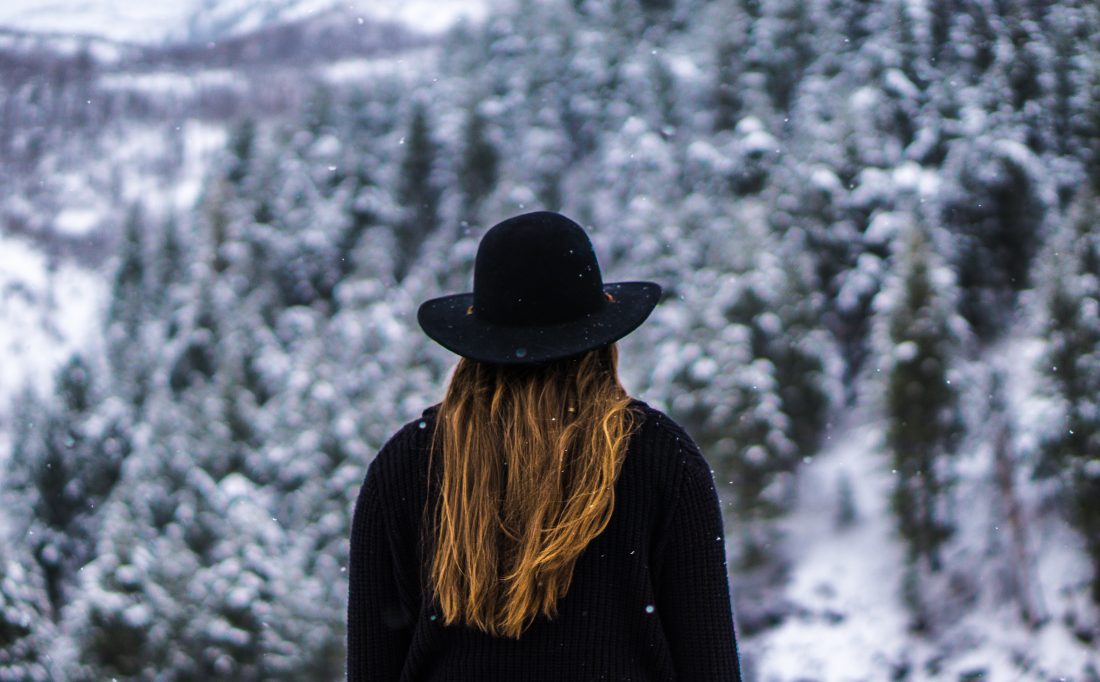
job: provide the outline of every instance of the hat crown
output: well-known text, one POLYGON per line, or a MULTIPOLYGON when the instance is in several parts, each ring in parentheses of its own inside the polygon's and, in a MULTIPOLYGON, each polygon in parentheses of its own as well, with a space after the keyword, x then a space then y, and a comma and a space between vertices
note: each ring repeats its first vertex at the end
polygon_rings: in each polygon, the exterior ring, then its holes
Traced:
POLYGON ((606 303, 601 273, 593 246, 583 228, 563 215, 547 210, 516 216, 497 224, 486 233, 479 244, 474 270, 473 311, 476 316, 490 322, 508 325, 550 324, 569 321, 600 310, 606 303))

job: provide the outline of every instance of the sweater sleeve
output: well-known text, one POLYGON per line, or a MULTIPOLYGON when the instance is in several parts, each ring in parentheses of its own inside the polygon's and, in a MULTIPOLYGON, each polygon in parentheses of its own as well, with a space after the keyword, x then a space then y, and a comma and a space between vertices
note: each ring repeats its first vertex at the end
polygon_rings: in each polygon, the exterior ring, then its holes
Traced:
POLYGON ((393 553, 387 538, 376 468, 373 461, 360 491, 354 512, 350 542, 347 641, 347 679, 352 682, 388 682, 398 680, 410 645, 412 620, 401 606, 394 571, 393 553))
POLYGON ((678 494, 666 531, 662 552, 662 565, 657 588, 657 610, 665 627, 678 679, 696 682, 741 682, 726 562, 723 521, 719 500, 709 465, 691 439, 680 438, 682 467, 678 494))

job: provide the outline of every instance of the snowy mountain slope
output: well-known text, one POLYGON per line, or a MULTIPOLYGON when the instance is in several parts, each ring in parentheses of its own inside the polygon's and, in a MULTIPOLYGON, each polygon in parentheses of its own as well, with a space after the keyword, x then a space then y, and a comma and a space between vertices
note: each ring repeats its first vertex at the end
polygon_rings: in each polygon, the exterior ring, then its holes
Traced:
MULTIPOLYGON (((196 103, 227 97, 234 101, 266 102, 253 96, 259 86, 241 70, 205 67, 184 61, 175 65, 130 68, 120 61, 97 73, 88 90, 93 101, 140 102, 144 112, 136 117, 116 108, 109 123, 92 131, 73 129, 47 144, 30 171, 7 158, 0 171, 9 192, 0 203, 0 404, 0 434, 7 436, 11 400, 26 383, 43 392, 50 390, 54 370, 75 350, 95 345, 112 267, 109 257, 118 238, 126 207, 137 201, 154 222, 192 212, 212 163, 224 149, 233 111, 217 116, 199 116, 196 103)), ((290 65, 269 66, 264 82, 268 91, 298 104, 319 81, 347 87, 365 79, 424 69, 435 53, 429 49, 388 55, 346 58, 317 65, 290 65)), ((267 113, 276 118, 287 113, 271 106, 267 113)))
POLYGON ((49 380, 54 368, 72 352, 86 348, 93 330, 101 317, 105 288, 102 275, 71 263, 50 263, 48 257, 25 240, 0 234, 0 354, 4 359, 0 382, 0 431, 8 432, 5 414, 10 405, 9 397, 28 384, 44 395, 50 388, 49 380))
MULTIPOLYGON (((209 473, 185 485, 171 481, 162 451, 146 449, 114 505, 120 561, 110 543, 98 570, 84 573, 104 577, 80 595, 83 604, 117 606, 118 624, 145 625, 153 614, 139 599, 140 617, 110 582, 112 565, 155 586, 144 565, 122 563, 126 548, 150 529, 142 525, 143 501, 161 499, 165 483, 191 500, 209 500, 213 518, 228 498, 247 497, 256 517, 266 524, 229 524, 221 545, 225 575, 244 575, 273 595, 289 595, 281 576, 291 576, 295 594, 309 595, 308 605, 282 621, 312 624, 319 610, 326 621, 309 629, 322 635, 339 632, 344 568, 335 551, 320 566, 282 550, 285 538, 305 538, 300 546, 330 537, 332 547, 343 547, 347 528, 343 526, 363 465, 401 412, 413 414, 413 408, 439 389, 437 369, 454 358, 437 349, 435 357, 419 354, 415 324, 407 326, 414 301, 470 263, 475 245, 468 226, 459 251, 466 255, 448 260, 440 247, 451 234, 439 231, 423 247, 424 259, 404 285, 389 288, 375 261, 387 260, 395 244, 386 221, 393 214, 388 195, 396 186, 405 143, 403 117, 413 97, 426 97, 446 176, 458 160, 469 92, 499 93, 488 100, 489 148, 503 152, 498 186, 487 199, 486 218, 546 200, 543 194, 562 191, 564 210, 600 227, 593 236, 602 255, 618 242, 643 244, 608 262, 608 277, 654 266, 654 279, 676 283, 676 291, 628 346, 649 366, 669 366, 660 381, 646 383, 642 371, 628 378, 654 397, 690 417, 673 399, 697 395, 732 418, 780 417, 774 406, 780 395, 760 381, 749 386, 717 380, 737 373, 742 354, 729 351, 757 332, 771 344, 787 337, 776 311, 792 310, 795 292, 772 298, 782 281, 761 257, 758 272, 740 263, 763 253, 741 222, 771 229, 803 224, 819 245, 859 256, 857 263, 820 261, 846 269, 841 297, 858 292, 840 308, 847 316, 880 282, 891 262, 884 256, 905 215, 917 215, 916 204, 936 201, 937 191, 916 200, 914 189, 932 178, 940 188, 968 187, 956 206, 1027 191, 1028 184, 1001 186, 1016 166, 984 166, 980 155, 959 156, 965 141, 949 136, 937 143, 991 188, 936 161, 898 161, 878 152, 893 149, 897 136, 888 120, 833 129, 828 121, 844 123, 847 106, 889 113, 883 93, 897 91, 898 71, 887 73, 888 88, 862 82, 872 68, 867 54, 841 52, 861 88, 854 95, 842 76, 828 81, 808 78, 789 119, 799 135, 792 140, 779 133, 787 127, 761 113, 714 134, 710 122, 710 61, 716 54, 741 54, 741 45, 728 46, 695 34, 665 51, 642 40, 635 55, 604 25, 554 26, 542 16, 501 16, 496 40, 480 46, 465 35, 450 43, 450 54, 430 49, 366 59, 360 53, 331 59, 235 62, 233 48, 292 25, 270 24, 243 35, 218 39, 217 57, 199 56, 205 45, 188 45, 173 57, 133 66, 127 59, 97 73, 91 98, 70 78, 62 88, 45 81, 46 106, 34 97, 34 77, 20 87, 22 118, 9 148, 26 153, 29 178, 10 193, 40 186, 18 208, 19 222, 42 227, 41 234, 26 229, 0 255, 30 266, 0 300, 8 329, 53 319, 24 313, 33 305, 22 290, 48 289, 47 258, 25 257, 26 242, 47 247, 60 235, 72 245, 99 235, 117 238, 127 203, 140 198, 155 219, 177 209, 183 226, 204 245, 209 237, 210 204, 194 207, 205 172, 215 168, 235 119, 258 115, 260 158, 280 163, 255 167, 241 185, 253 188, 229 205, 233 226, 249 245, 274 247, 253 278, 232 267, 218 284, 227 293, 256 293, 245 285, 255 279, 272 297, 282 296, 286 281, 310 284, 309 277, 330 262, 326 250, 312 248, 333 241, 331 229, 355 209, 381 209, 380 230, 373 230, 357 253, 363 256, 362 281, 348 281, 337 297, 345 312, 323 327, 324 314, 299 303, 282 311, 268 329, 265 320, 235 306, 217 310, 217 320, 258 332, 259 380, 230 394, 208 389, 199 370, 187 392, 197 400, 159 413, 187 418, 165 420, 172 438, 148 439, 150 421, 133 425, 145 441, 180 445, 181 463, 192 471, 191 453, 209 453, 209 473), (236 473, 217 480, 224 472, 217 453, 227 452, 229 434, 206 425, 251 424, 259 444, 244 449, 255 481, 270 481, 273 470, 325 487, 303 487, 292 499, 275 485, 244 483, 236 473), (335 135, 304 120, 318 79, 352 88, 368 84, 368 101, 342 102, 333 110, 335 135), (325 182, 355 150, 377 183, 310 199, 303 206, 293 196, 325 182), (299 208, 276 240, 267 228, 251 231, 258 187, 274 187, 279 207, 299 208), (788 162, 772 168, 765 195, 734 177, 735 160, 761 154, 788 162), (581 165, 546 152, 569 142, 568 120, 597 133, 581 165), (281 562, 269 583, 263 575, 241 570, 234 557, 259 551, 281 562), (334 486, 323 439, 352 444, 334 486), (548 51, 556 43, 522 36, 575 36, 563 59, 548 51), (669 75, 675 76, 663 98, 635 99, 669 75), (190 418, 190 406, 200 406, 205 428, 175 431, 190 418), (765 311, 734 311, 734 304, 752 303, 748 294, 761 292, 765 311), (559 102, 566 118, 542 118, 546 102, 559 102), (470 64, 468 73, 441 74, 438 64, 470 64), (59 144, 58 139, 97 135, 88 146, 59 144), (816 117, 808 105, 835 106, 839 114, 816 117), (350 142, 361 124, 370 130, 369 144, 350 142), (847 139, 875 152, 845 151, 839 141, 847 139), (28 131, 58 131, 36 146, 28 131), (381 410, 349 410, 368 397, 381 410), (249 394, 281 393, 261 406, 249 394), (283 513, 288 508, 303 509, 295 526, 283 513), (235 531, 259 527, 274 540, 235 531), (817 191, 803 194, 797 186, 809 179, 817 191), (109 112, 89 122, 88 108, 109 112), (620 225, 618 215, 644 216, 620 225), (544 174, 564 176, 561 188, 544 174), (741 390, 745 402, 728 399, 741 390)), ((1097 680, 1095 606, 1087 602, 1085 581, 1091 573, 1078 536, 1051 504, 1051 487, 1029 477, 1035 435, 1049 418, 1039 399, 1034 366, 1046 340, 1025 329, 964 367, 962 386, 973 437, 952 452, 950 466, 957 472, 955 537, 945 546, 943 576, 926 587, 938 615, 924 633, 911 631, 904 587, 905 545, 895 534, 889 499, 895 473, 882 446, 881 404, 877 397, 830 432, 823 451, 797 453, 798 504, 778 523, 786 538, 771 545, 789 570, 775 583, 755 591, 752 576, 732 561, 733 588, 742 597, 779 604, 764 614, 775 618, 746 618, 749 609, 739 610, 747 681, 782 682, 906 679, 905 680, 1097 680), (1004 368, 1017 435, 1014 476, 1029 560, 1016 563, 984 395, 989 368, 1004 368), (1029 627, 1011 588, 1012 570, 1023 570, 1042 618, 1029 627)), ((45 384, 74 335, 22 334, 42 342, 49 363, 29 363, 9 351, 4 361, 35 372, 45 384)), ((225 639, 223 621, 207 620, 171 639, 203 653, 225 639)), ((73 641, 126 641, 108 630, 82 630, 71 621, 51 652, 73 647, 73 641)), ((923 136, 960 124, 953 114, 898 114, 923 136)), ((277 642, 276 652, 285 640, 304 657, 328 649, 305 636, 265 640, 268 630, 252 642, 277 642)), ((787 429, 769 426, 768 437, 738 430, 753 447, 741 462, 754 462, 761 443, 787 438, 787 429)), ((446 190, 440 224, 458 225, 460 196, 455 183, 446 190)), ((212 602, 205 595, 181 590, 171 601, 207 614, 212 602)), ((207 346, 238 360, 239 338, 234 332, 207 346)), ((167 374, 178 348, 149 344, 167 374)), ((738 524, 745 517, 728 518, 729 557, 737 560, 738 524)), ((192 308, 181 307, 185 327, 198 342, 212 337, 188 321, 192 308)), ((979 107, 971 91, 961 91, 964 118, 979 107)), ((96 273, 104 290, 112 279, 105 254, 96 273)), ((745 80, 747 94, 763 97, 765 79, 745 80)), ((724 455, 717 446, 704 451, 717 463, 740 456, 729 449, 724 455)), ((8 505, 0 516, 13 518, 29 505, 8 505)), ((254 603, 231 589, 226 604, 254 603)), ((993 88, 983 94, 1000 103, 1011 99, 993 88)), ((134 49, 165 54, 175 49, 161 45, 134 49)), ((302 672, 292 679, 341 679, 302 672)), ((6 451, 3 415, 0 415, 0 452, 6 451)), ((743 496, 729 483, 728 503, 743 496)), ((273 606, 298 610, 295 598, 273 606)), ((201 300, 179 287, 179 300, 201 300)), ((772 73, 786 73, 792 68, 777 61, 772 73)), ((27 344, 7 344, 21 354, 27 344)))
POLYGON ((853 420, 851 424, 840 426, 829 437, 830 446, 801 471, 799 510, 788 520, 786 542, 792 550, 794 570, 785 593, 796 611, 783 625, 762 635, 748 646, 751 659, 759 662, 756 680, 796 680, 812 674, 824 680, 864 680, 872 669, 885 677, 901 658, 905 639, 904 610, 899 602, 896 578, 903 563, 902 550, 893 540, 885 498, 891 478, 878 461, 878 424, 853 420), (848 528, 837 530, 838 485, 845 474, 851 480, 858 520, 848 528))
MULTIPOLYGON (((938 630, 922 637, 910 631, 903 598, 905 558, 888 505, 893 474, 883 443, 884 422, 862 405, 845 414, 841 424, 828 435, 826 447, 800 470, 798 509, 784 524, 786 547, 794 567, 784 595, 793 607, 793 617, 744 644, 752 680, 767 682, 792 682, 809 679, 838 682, 905 678, 916 681, 953 680, 1083 680, 1100 665, 1100 654, 1075 632, 1082 618, 1088 619, 1087 590, 1080 576, 1089 575, 1080 541, 1043 502, 1043 486, 1026 485, 1026 476, 1017 473, 1031 567, 1030 593, 1042 614, 1035 629, 1028 628, 1006 582, 1006 572, 1013 563, 1003 495, 997 484, 992 446, 993 429, 983 429, 958 453, 956 503, 961 511, 957 533, 945 556, 946 572, 951 575, 938 590, 938 630), (850 524, 839 521, 846 504, 845 479, 850 483, 850 524)), ((985 382, 980 375, 996 367, 1005 372, 1007 397, 1023 456, 1043 422, 1045 409, 1036 387, 1035 369, 1043 341, 1024 332, 1002 342, 965 370, 978 405, 985 382)))
POLYGON ((461 18, 481 19, 486 14, 486 4, 481 0, 372 0, 265 0, 258 2, 247 0, 182 0, 178 2, 144 3, 127 0, 9 0, 0 5, 0 27, 36 32, 65 33, 106 38, 118 41, 143 44, 208 42, 256 30, 264 26, 297 20, 335 8, 370 19, 399 21, 423 31, 434 32, 445 29, 461 18))

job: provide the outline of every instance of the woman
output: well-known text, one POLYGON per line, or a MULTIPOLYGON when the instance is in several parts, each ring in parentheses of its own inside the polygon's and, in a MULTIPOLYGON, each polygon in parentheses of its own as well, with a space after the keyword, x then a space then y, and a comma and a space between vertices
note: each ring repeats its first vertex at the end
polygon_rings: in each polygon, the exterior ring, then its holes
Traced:
POLYGON ((689 682, 740 680, 725 560, 723 522, 710 467, 689 435, 667 415, 628 395, 617 378, 617 341, 640 325, 655 307, 662 289, 652 282, 603 283, 593 247, 581 226, 554 212, 535 212, 514 217, 491 228, 479 243, 472 292, 428 300, 417 315, 427 335, 460 356, 443 399, 395 433, 371 463, 356 504, 351 538, 347 660, 349 680, 492 681, 683 680, 689 682))

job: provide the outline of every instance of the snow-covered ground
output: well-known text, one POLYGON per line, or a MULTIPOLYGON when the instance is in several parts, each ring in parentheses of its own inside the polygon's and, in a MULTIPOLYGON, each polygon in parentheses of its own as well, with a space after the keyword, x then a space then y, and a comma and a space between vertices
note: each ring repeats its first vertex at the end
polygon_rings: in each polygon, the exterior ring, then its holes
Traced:
POLYGON ((0 356, 3 360, 0 376, 0 432, 7 432, 7 416, 11 399, 25 383, 41 391, 47 390, 55 368, 74 351, 85 347, 102 314, 105 288, 102 274, 68 263, 51 264, 41 251, 22 239, 0 234, 0 356))
MULTIPOLYGON (((758 682, 875 682, 906 672, 906 680, 1084 680, 1089 667, 1100 671, 1100 652, 1074 636, 1072 619, 1088 618, 1087 587, 1082 578, 1090 574, 1079 538, 1050 510, 1042 510, 1042 485, 1019 485, 1033 572, 1032 592, 1044 619, 1034 630, 1024 624, 1017 601, 1006 594, 1000 577, 1014 558, 1006 556, 1010 529, 996 483, 990 433, 981 433, 957 454, 960 483, 955 493, 958 529, 945 554, 946 573, 956 572, 935 608, 944 619, 943 629, 924 638, 910 632, 906 605, 901 598, 905 559, 888 507, 892 480, 889 455, 883 449, 883 422, 866 410, 857 407, 830 433, 824 450, 800 469, 798 507, 785 523, 785 544, 793 568, 784 595, 794 608, 791 618, 749 642, 758 682), (843 479, 849 480, 855 520, 845 527, 839 523, 843 479)), ((990 350, 976 367, 998 367, 1006 372, 1006 398, 1020 435, 1018 448, 1027 450, 1030 434, 1039 429, 1046 410, 1037 392, 1035 372, 1042 340, 1021 334, 990 350)))
POLYGON ((886 504, 891 478, 887 459, 880 453, 880 424, 870 419, 853 417, 849 423, 840 425, 829 435, 825 450, 800 471, 799 507, 786 523, 785 541, 792 556, 793 570, 786 594, 796 613, 779 627, 764 634, 755 644, 759 680, 878 680, 900 660, 906 639, 904 611, 899 598, 899 582, 904 556, 894 537, 886 504), (845 474, 850 479, 856 520, 847 528, 838 528, 840 482, 845 474))
POLYGON ((438 48, 433 46, 404 52, 386 57, 365 59, 355 58, 336 60, 320 67, 319 72, 326 82, 339 86, 366 82, 370 79, 402 73, 410 74, 426 72, 432 67, 439 54, 438 48))

